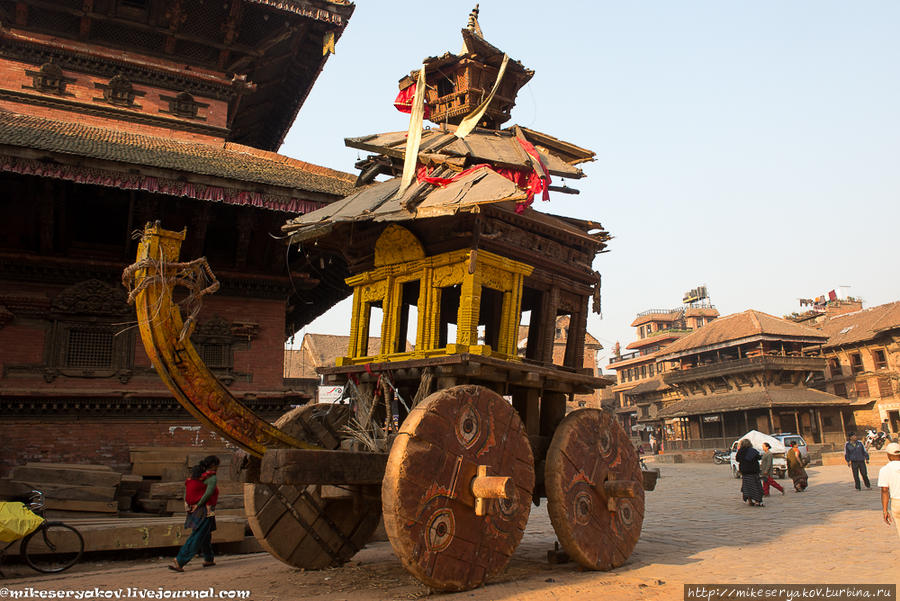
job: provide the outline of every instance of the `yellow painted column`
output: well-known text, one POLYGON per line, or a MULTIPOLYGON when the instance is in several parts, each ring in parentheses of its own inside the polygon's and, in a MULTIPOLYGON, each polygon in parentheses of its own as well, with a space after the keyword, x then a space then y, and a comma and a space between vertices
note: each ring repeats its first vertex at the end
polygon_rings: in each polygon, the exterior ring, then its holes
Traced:
POLYGON ((469 347, 477 345, 477 327, 480 314, 481 280, 480 270, 476 266, 475 273, 470 273, 468 266, 472 260, 471 255, 466 264, 467 269, 464 273, 461 287, 460 304, 457 317, 457 344, 469 347))
POLYGON ((432 279, 433 269, 430 267, 425 267, 422 272, 420 283, 420 292, 417 304, 417 335, 415 343, 415 351, 424 351, 433 348, 430 343, 432 339, 431 333, 433 320, 429 312, 432 310, 434 291, 432 287, 432 279))
POLYGON ((360 347, 359 341, 361 330, 362 322, 364 318, 361 314, 364 306, 360 287, 354 287, 353 292, 353 301, 348 356, 354 358, 359 356, 358 352, 360 347))
POLYGON ((523 275, 513 272, 512 277, 513 286, 511 290, 504 293, 503 300, 501 322, 501 331, 498 343, 498 352, 513 357, 517 355, 518 324, 521 318, 521 300, 523 275))
POLYGON ((388 277, 386 281, 386 287, 382 302, 383 316, 381 335, 381 345, 379 354, 383 355, 393 353, 393 346, 398 335, 399 315, 399 302, 400 286, 395 277, 388 277))

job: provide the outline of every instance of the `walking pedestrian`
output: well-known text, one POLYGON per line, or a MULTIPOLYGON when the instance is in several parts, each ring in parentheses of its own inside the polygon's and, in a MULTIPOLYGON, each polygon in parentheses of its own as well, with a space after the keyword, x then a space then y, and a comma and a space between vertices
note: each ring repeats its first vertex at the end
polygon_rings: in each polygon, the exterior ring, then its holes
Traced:
POLYGON ((193 468, 191 476, 185 483, 185 501, 188 511, 184 527, 192 529, 192 533, 182 546, 175 558, 168 568, 177 572, 183 572, 186 564, 199 553, 203 555, 203 567, 215 566, 214 556, 211 541, 212 532, 216 529, 215 518, 215 508, 219 494, 216 474, 220 461, 217 456, 208 456, 193 468))
POLYGON ((878 485, 881 489, 881 496, 884 522, 888 524, 894 523, 900 536, 900 443, 891 442, 885 448, 889 463, 880 469, 878 477, 878 485))
POLYGON ((764 506, 762 499, 763 495, 763 489, 760 480, 760 454, 756 449, 752 447, 750 440, 745 438, 740 441, 738 450, 735 457, 739 465, 739 470, 742 476, 742 485, 741 489, 743 500, 751 506, 764 506))
POLYGON ((867 489, 871 488, 866 465, 869 460, 869 455, 862 442, 859 441, 855 432, 850 434, 850 439, 845 445, 845 460, 851 469, 856 490, 861 490, 860 481, 860 475, 867 489))
POLYGON ((651 454, 655 455, 656 453, 657 455, 658 447, 658 443, 657 439, 655 435, 651 433, 649 436, 649 441, 651 448, 651 454))
POLYGON ((774 487, 780 491, 783 496, 784 490, 782 486, 775 481, 773 477, 774 470, 773 463, 773 455, 771 452, 771 446, 766 442, 762 442, 763 451, 760 463, 760 474, 762 482, 763 492, 763 496, 769 496, 770 492, 770 487, 774 487))
POLYGON ((800 451, 795 440, 790 443, 791 447, 786 454, 786 459, 788 467, 788 474, 792 479, 796 493, 805 491, 808 485, 808 477, 800 451))

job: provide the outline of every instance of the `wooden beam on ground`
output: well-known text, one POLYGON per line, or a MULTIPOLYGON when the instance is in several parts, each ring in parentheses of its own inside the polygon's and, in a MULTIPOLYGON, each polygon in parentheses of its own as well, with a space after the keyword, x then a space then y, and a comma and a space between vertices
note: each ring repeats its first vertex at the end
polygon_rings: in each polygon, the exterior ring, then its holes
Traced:
POLYGON ((263 458, 260 473, 260 482, 268 484, 380 484, 383 478, 388 457, 386 453, 357 452, 337 450, 275 449, 267 451, 263 458))

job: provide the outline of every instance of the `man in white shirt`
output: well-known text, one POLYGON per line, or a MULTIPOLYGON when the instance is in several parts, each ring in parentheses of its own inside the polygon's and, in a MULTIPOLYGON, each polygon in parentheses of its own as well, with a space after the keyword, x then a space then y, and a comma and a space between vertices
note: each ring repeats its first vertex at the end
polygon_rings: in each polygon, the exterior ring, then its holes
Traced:
POLYGON ((878 485, 881 489, 881 495, 884 521, 888 524, 894 523, 900 536, 900 443, 890 443, 885 448, 888 458, 888 463, 879 470, 878 485))

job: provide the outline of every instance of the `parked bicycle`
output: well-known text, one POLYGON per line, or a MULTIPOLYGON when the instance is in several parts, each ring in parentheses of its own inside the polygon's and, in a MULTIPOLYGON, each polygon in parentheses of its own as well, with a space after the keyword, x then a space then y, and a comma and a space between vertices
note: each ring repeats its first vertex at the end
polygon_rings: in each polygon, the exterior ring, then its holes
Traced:
MULTIPOLYGON (((0 562, 12 545, 20 541, 20 556, 32 568, 43 573, 56 573, 64 571, 78 562, 84 552, 84 541, 80 532, 75 528, 62 522, 43 520, 36 529, 20 539, 14 540, 0 550, 0 562)), ((32 490, 27 506, 30 511, 43 518, 45 506, 43 491, 32 490)))

